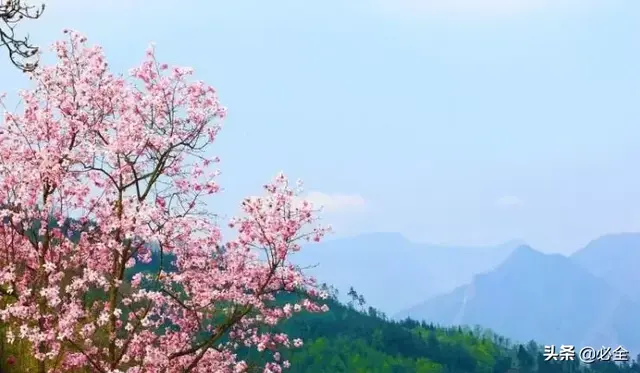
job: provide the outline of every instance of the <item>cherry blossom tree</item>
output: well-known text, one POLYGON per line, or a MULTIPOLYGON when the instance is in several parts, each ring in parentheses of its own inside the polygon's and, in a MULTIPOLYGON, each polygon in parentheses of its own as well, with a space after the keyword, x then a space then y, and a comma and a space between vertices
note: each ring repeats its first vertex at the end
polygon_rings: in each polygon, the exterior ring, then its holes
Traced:
POLYGON ((44 4, 39 6, 29 5, 23 0, 0 0, 0 46, 5 47, 8 51, 11 62, 17 67, 25 71, 33 71, 37 65, 37 61, 32 58, 38 53, 38 48, 29 42, 29 37, 20 38, 16 35, 15 28, 19 24, 25 19, 36 19, 40 17, 45 8, 44 4))
POLYGON ((190 79, 192 70, 158 63, 151 47, 141 65, 131 70, 129 79, 110 73, 101 47, 88 45, 84 36, 67 30, 68 38, 54 44, 57 65, 38 67, 31 75, 36 88, 21 92, 22 109, 17 113, 6 112, 0 131, 0 320, 6 326, 8 342, 28 340, 41 373, 84 371, 105 373, 244 372, 250 364, 240 358, 237 351, 259 350, 268 358, 263 372, 279 372, 290 365, 277 350, 302 346, 302 341, 275 332, 274 326, 299 311, 326 312, 318 286, 288 260, 304 240, 319 241, 329 228, 317 225, 312 205, 298 197, 300 189, 281 174, 264 187, 264 196, 244 199, 241 206, 242 214, 228 223, 238 234, 224 243, 221 232, 202 197, 220 192, 210 146, 219 132, 225 113, 212 86, 190 79), (161 262, 156 270, 126 274, 155 256, 161 262), (274 301, 280 293, 302 294, 294 305, 274 301))

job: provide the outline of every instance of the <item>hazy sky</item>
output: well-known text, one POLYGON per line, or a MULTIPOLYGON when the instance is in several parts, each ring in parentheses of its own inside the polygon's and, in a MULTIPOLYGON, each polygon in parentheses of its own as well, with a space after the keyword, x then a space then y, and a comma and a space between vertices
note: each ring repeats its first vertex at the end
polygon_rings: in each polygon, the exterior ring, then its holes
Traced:
MULTIPOLYGON (((35 42, 48 46, 66 28, 76 29, 104 47, 114 70, 125 72, 141 60, 148 42, 156 42, 159 58, 172 64, 194 66, 198 77, 218 88, 223 103, 229 107, 229 118, 214 150, 222 159, 224 194, 213 199, 213 208, 229 213, 243 196, 257 193, 263 183, 280 170, 305 180, 311 198, 326 205, 325 221, 333 223, 339 234, 349 235, 373 231, 398 231, 413 239, 435 243, 488 244, 522 238, 541 251, 571 252, 603 233, 640 230, 640 3, 636 0, 330 0, 324 1, 166 0, 50 0, 43 19, 23 24, 35 42)), ((13 95, 18 89, 29 87, 25 77, 10 67, 5 54, 0 60, 1 90, 13 95)))

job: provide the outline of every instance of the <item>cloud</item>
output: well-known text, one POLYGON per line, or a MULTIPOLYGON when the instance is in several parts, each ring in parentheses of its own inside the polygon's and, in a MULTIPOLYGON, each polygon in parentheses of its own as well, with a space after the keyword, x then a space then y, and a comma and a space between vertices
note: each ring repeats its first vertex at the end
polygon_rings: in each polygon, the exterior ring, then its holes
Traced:
POLYGON ((604 2, 601 0, 371 0, 375 8, 387 14, 405 15, 414 17, 427 16, 439 17, 446 16, 455 17, 482 18, 500 16, 509 16, 534 12, 564 10, 580 8, 604 2))
POLYGON ((322 207, 325 212, 333 212, 362 209, 366 203, 364 198, 357 194, 331 194, 315 191, 311 191, 302 198, 312 203, 316 209, 322 207))
POLYGON ((523 202, 519 197, 510 195, 511 196, 504 196, 500 198, 496 201, 499 206, 512 207, 519 206, 523 204, 523 202))

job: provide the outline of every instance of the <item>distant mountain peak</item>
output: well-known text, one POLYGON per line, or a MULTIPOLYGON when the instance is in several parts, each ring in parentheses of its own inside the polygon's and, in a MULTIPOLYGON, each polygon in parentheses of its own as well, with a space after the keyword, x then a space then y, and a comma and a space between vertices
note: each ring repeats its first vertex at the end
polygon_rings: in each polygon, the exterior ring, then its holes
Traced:
POLYGON ((634 258, 640 256, 640 233, 636 232, 622 232, 603 235, 591 241, 583 248, 573 253, 571 257, 585 265, 584 261, 598 261, 607 256, 616 256, 616 257, 633 255, 634 258))
POLYGON ((617 233, 613 233, 605 234, 593 240, 594 241, 601 240, 599 239, 618 238, 633 238, 640 239, 640 232, 619 232, 617 233))
POLYGON ((606 245, 620 246, 631 247, 636 246, 640 247, 640 232, 621 232, 617 233, 606 234, 599 237, 589 242, 583 250, 606 245))
POLYGON ((550 265, 563 267, 568 262, 570 262, 568 258, 559 254, 546 254, 536 250, 528 245, 520 245, 512 251, 505 261, 498 266, 496 270, 503 271, 526 273, 533 272, 550 265))
POLYGON ((638 289, 637 284, 640 279, 640 274, 637 269, 637 264, 640 260, 640 233, 636 232, 623 232, 603 235, 593 240, 583 248, 577 251, 571 255, 571 259, 576 263, 593 274, 606 280, 612 288, 614 288, 635 300, 640 301, 640 292, 638 289))
POLYGON ((524 244, 517 246, 513 251, 510 257, 540 257, 546 255, 534 249, 531 246, 524 244))

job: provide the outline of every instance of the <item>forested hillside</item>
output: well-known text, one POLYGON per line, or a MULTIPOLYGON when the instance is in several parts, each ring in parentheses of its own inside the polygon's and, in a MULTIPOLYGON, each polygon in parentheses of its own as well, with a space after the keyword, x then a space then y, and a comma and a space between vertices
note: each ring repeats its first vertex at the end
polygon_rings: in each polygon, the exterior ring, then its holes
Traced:
POLYGON ((407 320, 400 322, 392 321, 372 308, 345 305, 329 299, 330 311, 325 314, 307 314, 291 319, 281 326, 283 331, 301 338, 305 341, 304 348, 283 353, 283 358, 291 360, 291 373, 325 373, 344 372, 367 373, 409 373, 442 372, 461 373, 465 372, 502 373, 515 369, 521 372, 555 373, 600 372, 614 373, 621 372, 640 372, 640 366, 634 362, 623 365, 617 365, 611 362, 582 366, 576 361, 545 361, 542 352, 543 348, 532 342, 522 345, 513 343, 508 339, 481 328, 444 328, 429 324, 407 320))

